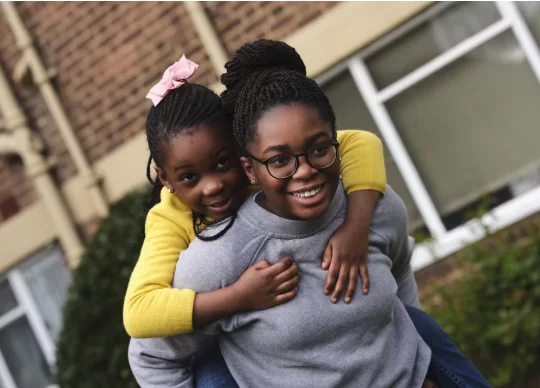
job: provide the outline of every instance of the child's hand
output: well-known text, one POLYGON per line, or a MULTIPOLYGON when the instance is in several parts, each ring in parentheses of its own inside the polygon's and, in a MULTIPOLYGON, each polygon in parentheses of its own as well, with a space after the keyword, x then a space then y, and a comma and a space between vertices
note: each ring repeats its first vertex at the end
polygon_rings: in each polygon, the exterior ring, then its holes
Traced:
POLYGON ((269 308, 289 301, 296 296, 299 279, 299 272, 297 264, 289 257, 288 257, 271 266, 267 260, 260 261, 247 269, 237 281, 232 286, 239 301, 242 310, 257 310, 269 308))
POLYGON ((347 304, 351 301, 356 289, 358 274, 361 277, 363 294, 367 294, 369 287, 369 279, 367 267, 367 255, 368 239, 367 232, 365 238, 359 238, 358 232, 349 227, 344 224, 333 235, 328 242, 324 252, 322 266, 324 270, 329 269, 326 283, 324 287, 324 292, 327 296, 332 292, 331 302, 336 304, 345 288, 346 289, 344 300, 347 304))
POLYGON ((431 381, 427 379, 423 382, 422 388, 437 388, 437 386, 431 381))

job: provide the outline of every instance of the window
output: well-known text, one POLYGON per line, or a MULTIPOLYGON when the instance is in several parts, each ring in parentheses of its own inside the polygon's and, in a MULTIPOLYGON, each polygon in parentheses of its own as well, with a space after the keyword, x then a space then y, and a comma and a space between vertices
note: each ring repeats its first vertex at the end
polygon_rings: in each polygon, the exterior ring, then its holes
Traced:
MULTIPOLYGON (((336 116, 338 129, 357 129, 368 130, 374 133, 380 138, 382 138, 377 126, 356 87, 349 72, 346 70, 321 86, 323 90, 329 99, 333 107, 336 116)), ((409 215, 409 221, 410 229, 414 229, 423 224, 421 217, 403 179, 398 171, 394 159, 385 146, 385 164, 388 182, 404 201, 407 207, 409 215)))
POLYGON ((62 324, 62 310, 71 276, 69 270, 65 267, 61 253, 57 246, 50 246, 37 253, 17 267, 0 277, 0 388, 45 388, 54 384, 55 345, 62 324))
MULTIPOLYGON (((540 165, 540 156, 537 145, 540 141, 540 132, 537 128, 540 117, 540 87, 519 44, 511 31, 507 31, 468 53, 386 102, 386 107, 440 214, 446 216, 485 194, 499 189, 526 171, 540 165)), ((410 71, 426 62, 424 58, 439 55, 501 18, 493 3, 463 3, 450 8, 416 30, 402 37, 366 61, 370 70, 383 85, 404 75, 399 68, 410 71)))
POLYGON ((495 200, 484 220, 494 231, 540 211, 540 132, 537 128, 540 117, 540 64, 540 2, 522 3, 502 2, 439 2, 379 39, 327 73, 319 79, 335 110, 339 128, 354 128, 370 130, 379 135, 384 142, 388 181, 403 199, 409 211, 411 230, 424 224, 434 241, 417 249, 413 256, 413 266, 416 270, 483 237, 483 231, 471 229, 466 224, 468 212, 486 195, 495 200))

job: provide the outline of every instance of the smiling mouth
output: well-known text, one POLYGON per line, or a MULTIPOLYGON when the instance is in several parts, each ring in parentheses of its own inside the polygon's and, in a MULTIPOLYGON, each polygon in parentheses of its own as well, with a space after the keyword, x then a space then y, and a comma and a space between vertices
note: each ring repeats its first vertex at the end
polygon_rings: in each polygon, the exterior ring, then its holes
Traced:
POLYGON ((218 202, 208 206, 209 207, 214 208, 218 208, 222 207, 228 203, 230 199, 229 197, 228 199, 218 202))
POLYGON ((233 206, 233 197, 229 197, 228 199, 218 202, 206 206, 209 211, 210 212, 214 214, 214 217, 220 217, 226 215, 232 210, 233 206))
POLYGON ((292 192, 291 194, 296 197, 301 198, 310 198, 316 196, 322 189, 324 185, 324 184, 315 187, 309 190, 303 191, 292 192))

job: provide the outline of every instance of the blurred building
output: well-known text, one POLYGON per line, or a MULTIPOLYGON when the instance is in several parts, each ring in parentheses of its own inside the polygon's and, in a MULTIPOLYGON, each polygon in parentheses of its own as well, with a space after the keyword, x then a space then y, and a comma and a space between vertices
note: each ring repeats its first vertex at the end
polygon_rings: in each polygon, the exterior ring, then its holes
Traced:
POLYGON ((219 76, 226 60, 244 43, 262 37, 285 40, 297 49, 305 61, 310 75, 318 81, 335 107, 339 128, 368 129, 384 140, 388 180, 408 204, 411 231, 423 233, 432 240, 417 247, 412 261, 417 270, 453 253, 483 236, 483 230, 466 223, 470 211, 482 203, 486 195, 491 199, 484 221, 497 230, 536 214, 540 208, 540 2, 206 2, 202 3, 118 2, 23 2, 2 4, 0 15, 0 245, 0 388, 40 388, 52 383, 55 343, 61 324, 61 308, 70 278, 69 268, 77 264, 85 239, 89 237, 107 211, 107 205, 146 183, 145 171, 148 154, 144 132, 144 117, 151 103, 143 97, 167 66, 184 54, 201 65, 194 81, 219 89, 219 76))

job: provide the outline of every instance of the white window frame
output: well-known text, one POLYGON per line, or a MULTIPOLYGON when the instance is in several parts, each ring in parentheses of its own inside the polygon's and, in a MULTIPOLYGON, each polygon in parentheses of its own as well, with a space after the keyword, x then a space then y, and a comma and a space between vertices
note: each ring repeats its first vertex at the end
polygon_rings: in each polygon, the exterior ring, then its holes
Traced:
MULTIPOLYGON (((412 258, 412 266, 415 271, 423 268, 485 237, 485 228, 478 225, 478 220, 468 222, 449 231, 445 227, 429 193, 400 136, 384 104, 387 101, 465 55, 481 45, 495 38, 506 31, 511 30, 523 50, 540 87, 540 51, 515 2, 497 1, 493 2, 501 15, 500 19, 387 86, 378 90, 365 62, 365 58, 402 36, 417 26, 428 21, 453 4, 449 2, 439 3, 409 21, 375 42, 346 61, 341 63, 317 79, 320 85, 327 82, 346 69, 349 71, 388 148, 425 223, 433 238, 430 242, 417 245, 412 258)), ((540 186, 498 206, 486 214, 480 222, 491 231, 497 231, 540 211, 540 186)))
MULTIPOLYGON (((30 327, 33 333, 51 372, 54 374, 56 361, 56 346, 37 307, 37 302, 32 295, 21 270, 16 268, 8 272, 5 276, 18 304, 18 306, 0 316, 0 330, 21 317, 26 317, 30 327)), ((4 356, 0 349, 0 382, 4 388, 18 388, 10 372, 4 356)))

